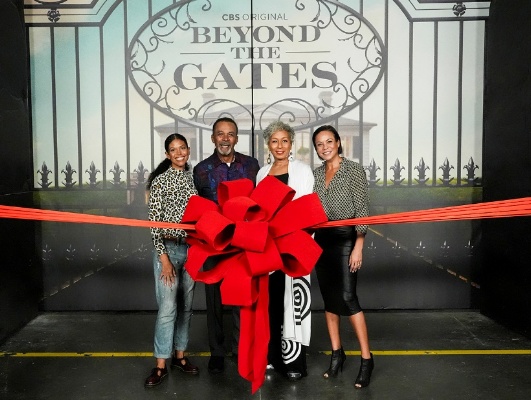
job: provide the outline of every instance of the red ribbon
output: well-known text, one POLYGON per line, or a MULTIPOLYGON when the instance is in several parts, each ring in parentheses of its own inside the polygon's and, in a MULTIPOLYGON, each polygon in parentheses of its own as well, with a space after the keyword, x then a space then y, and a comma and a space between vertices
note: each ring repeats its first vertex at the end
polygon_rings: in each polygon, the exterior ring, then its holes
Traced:
MULTIPOLYGON (((312 228, 321 228, 354 225, 368 225, 410 223, 454 221, 459 220, 472 220, 531 216, 531 197, 519 198, 463 205, 378 215, 367 217, 324 222, 312 228)), ((11 219, 71 223, 83 223, 109 225, 117 226, 166 228, 181 229, 188 231, 194 231, 196 227, 192 224, 180 224, 169 222, 152 221, 69 212, 38 209, 32 208, 0 205, 0 219, 11 219)))
POLYGON ((190 249, 185 267, 194 280, 209 284, 221 281, 222 304, 240 306, 240 335, 238 357, 238 369, 241 376, 251 382, 253 394, 264 383, 269 339, 268 293, 269 273, 280 269, 291 277, 305 276, 311 272, 322 251, 305 230, 328 220, 316 193, 309 194, 292 201, 295 191, 274 177, 266 177, 253 190, 253 181, 243 179, 221 183, 218 188, 219 206, 212 201, 196 196, 191 197, 182 219, 183 223, 195 223, 195 233, 189 233, 190 249), (219 261, 212 270, 205 271, 200 270, 210 256, 218 256, 219 261))

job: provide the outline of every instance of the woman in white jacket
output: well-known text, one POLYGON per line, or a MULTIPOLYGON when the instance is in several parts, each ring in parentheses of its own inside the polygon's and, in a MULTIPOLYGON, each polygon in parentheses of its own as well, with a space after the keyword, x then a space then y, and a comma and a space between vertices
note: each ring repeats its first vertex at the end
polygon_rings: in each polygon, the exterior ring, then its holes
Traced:
MULTIPOLYGON (((291 380, 299 380, 307 375, 306 356, 306 348, 309 344, 311 333, 311 310, 310 275, 297 278, 291 278, 279 270, 270 275, 269 292, 270 339, 268 353, 268 363, 277 371, 291 380)), ((274 176, 296 191, 295 198, 311 193, 313 189, 314 178, 312 169, 303 162, 293 159, 292 152, 292 147, 295 134, 290 126, 280 121, 275 121, 264 130, 263 135, 269 149, 268 164, 261 168, 257 175, 257 184, 268 175, 274 176)))

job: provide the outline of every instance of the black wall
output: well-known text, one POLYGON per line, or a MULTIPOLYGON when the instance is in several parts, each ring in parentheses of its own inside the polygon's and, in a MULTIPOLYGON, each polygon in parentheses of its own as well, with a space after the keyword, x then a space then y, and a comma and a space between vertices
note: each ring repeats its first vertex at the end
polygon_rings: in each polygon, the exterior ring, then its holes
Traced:
MULTIPOLYGON (((491 2, 491 10, 487 31, 487 50, 485 100, 484 173, 484 201, 489 201, 531 196, 531 23, 531 3, 527 0, 509 1, 496 0, 491 2)), ((482 226, 483 259, 481 284, 482 302, 481 312, 531 337, 531 254, 530 249, 531 217, 483 221, 482 226)))
MULTIPOLYGON (((31 179, 32 175, 31 137, 28 107, 28 84, 26 38, 23 15, 23 0, 2 0, 0 4, 0 37, 2 42, 0 57, 0 204, 28 207, 32 207, 31 179)), ((35 255, 35 231, 33 223, 6 219, 0 219, 0 253, 1 257, 0 276, 0 341, 24 325, 36 315, 39 301, 42 296, 42 278, 41 269, 35 255)))

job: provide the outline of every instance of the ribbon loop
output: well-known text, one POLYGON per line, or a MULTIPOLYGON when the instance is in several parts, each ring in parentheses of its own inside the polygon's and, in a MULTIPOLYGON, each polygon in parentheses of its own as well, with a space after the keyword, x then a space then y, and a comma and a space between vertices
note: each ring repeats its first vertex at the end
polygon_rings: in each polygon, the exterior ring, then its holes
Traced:
POLYGON ((295 191, 291 188, 272 176, 266 176, 256 188, 251 195, 251 199, 255 201, 265 211, 267 220, 271 219, 279 209, 283 207, 291 201, 295 195, 295 191))
POLYGON ((212 201, 199 196, 200 195, 192 195, 189 200, 181 221, 183 223, 193 223, 199 220, 203 214, 207 211, 218 211, 218 205, 212 201))
POLYGON ((274 217, 270 222, 270 231, 273 237, 277 238, 283 235, 288 234, 320 223, 316 221, 327 221, 327 217, 323 209, 317 193, 314 193, 302 196, 288 204, 278 211, 274 217))
POLYGON ((238 197, 230 199, 225 202, 223 206, 223 214, 228 218, 234 221, 250 221, 265 220, 265 213, 259 206, 256 202, 247 197, 239 196, 238 197))
POLYGON ((217 212, 212 211, 208 211, 203 214, 203 217, 198 220, 196 224, 197 237, 201 238, 215 250, 223 250, 230 244, 231 238, 234 231, 234 223, 229 219, 217 212))
POLYGON ((258 221, 254 222, 248 222, 238 221, 235 225, 234 234, 232 238, 231 244, 235 247, 241 248, 249 251, 260 252, 264 251, 268 234, 268 226, 267 222, 262 222, 258 221))
POLYGON ((263 252, 255 252, 247 251, 246 255, 249 262, 249 267, 253 276, 256 276, 264 274, 268 274, 283 267, 283 261, 275 243, 271 238, 268 238, 267 243, 263 252))
POLYGON ((314 266, 316 261, 322 253, 322 250, 307 232, 301 231, 297 231, 287 235, 277 238, 275 242, 279 250, 283 262, 283 266, 282 270, 289 276, 294 277, 298 277, 310 274, 314 266), (293 243, 298 243, 298 246, 293 246, 293 243))
POLYGON ((254 183, 249 179, 245 178, 232 181, 227 181, 221 182, 218 186, 217 190, 218 196, 218 203, 222 208, 228 199, 241 196, 245 197, 249 197, 252 192, 254 187, 254 183))

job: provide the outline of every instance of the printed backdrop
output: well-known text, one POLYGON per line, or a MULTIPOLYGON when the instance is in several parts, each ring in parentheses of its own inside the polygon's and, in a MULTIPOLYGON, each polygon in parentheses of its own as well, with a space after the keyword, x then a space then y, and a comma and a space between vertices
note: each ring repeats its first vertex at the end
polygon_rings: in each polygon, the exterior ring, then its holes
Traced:
MULTIPOLYGON (((224 1, 220 0, 65 0, 61 1, 25 0, 25 15, 30 53, 31 102, 36 201, 42 208, 146 219, 145 182, 150 171, 164 158, 163 139, 173 131, 186 135, 192 148, 191 165, 212 154, 211 123, 220 116, 232 116, 241 127, 237 150, 257 157, 262 165, 268 154, 260 132, 269 122, 280 119, 294 126, 296 138, 293 148, 295 157, 315 167, 320 164, 310 141, 312 130, 323 124, 334 124, 340 133, 346 157, 363 164, 369 179, 372 215, 481 201, 484 42, 488 3, 417 0, 346 0, 342 2, 319 0, 224 1)), ((358 281, 361 303, 367 309, 434 308, 475 308, 481 284, 477 250, 481 243, 476 221, 371 227, 366 242, 364 269, 358 281)), ((44 309, 155 309, 149 232, 145 229, 66 225, 45 223, 40 228, 39 243, 45 270, 44 309)), ((316 279, 312 283, 314 310, 322 307, 316 279)), ((203 290, 196 290, 195 309, 204 308, 203 290)))

